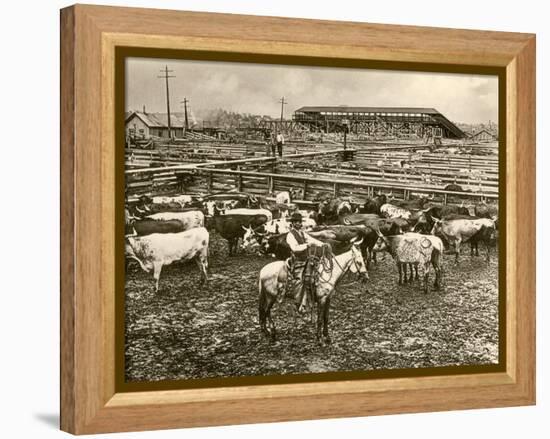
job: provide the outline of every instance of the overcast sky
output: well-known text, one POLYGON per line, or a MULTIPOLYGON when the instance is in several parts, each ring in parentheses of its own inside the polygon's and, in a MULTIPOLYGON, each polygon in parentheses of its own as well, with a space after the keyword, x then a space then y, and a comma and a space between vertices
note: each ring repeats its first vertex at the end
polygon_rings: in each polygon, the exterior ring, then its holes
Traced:
POLYGON ((164 80, 157 78, 166 64, 176 78, 169 79, 171 111, 182 111, 184 105, 180 103, 185 96, 190 102, 190 109, 198 114, 205 111, 220 108, 232 111, 277 117, 281 114, 279 100, 283 95, 288 103, 285 107, 285 117, 290 118, 292 113, 301 106, 334 106, 339 105, 362 106, 387 106, 434 107, 454 122, 477 123, 491 121, 496 122, 498 118, 498 80, 497 76, 386 71, 378 70, 268 65, 239 63, 131 58, 127 60, 126 110, 141 110, 145 104, 147 112, 166 112, 165 87, 164 80))

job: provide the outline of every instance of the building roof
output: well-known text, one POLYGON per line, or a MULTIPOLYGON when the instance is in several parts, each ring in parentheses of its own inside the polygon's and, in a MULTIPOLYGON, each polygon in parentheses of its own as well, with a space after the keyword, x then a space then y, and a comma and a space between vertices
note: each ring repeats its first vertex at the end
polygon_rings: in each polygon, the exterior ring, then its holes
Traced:
POLYGON ((470 137, 473 138, 479 136, 484 133, 485 133, 495 138, 496 138, 498 134, 494 132, 492 132, 486 129, 481 129, 481 130, 475 133, 470 134, 470 137))
MULTIPOLYGON (((150 128, 167 128, 167 124, 168 120, 167 113, 146 113, 142 112, 134 111, 127 116, 125 120, 126 124, 133 116, 140 118, 143 122, 146 125, 150 128)), ((185 125, 185 121, 184 116, 178 113, 171 113, 170 118, 172 128, 183 128, 185 125)))
POLYGON ((296 110, 296 112, 337 112, 360 113, 415 113, 436 114, 440 114, 435 108, 409 107, 358 107, 342 105, 340 106, 305 106, 296 110))

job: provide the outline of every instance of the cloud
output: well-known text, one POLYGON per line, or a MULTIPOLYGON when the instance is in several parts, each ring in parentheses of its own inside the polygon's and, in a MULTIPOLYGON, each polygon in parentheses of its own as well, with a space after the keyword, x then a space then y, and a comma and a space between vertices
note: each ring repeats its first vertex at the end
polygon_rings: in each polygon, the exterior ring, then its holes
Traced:
POLYGON ((299 107, 308 105, 394 106, 425 107, 436 108, 453 121, 474 123, 498 120, 498 80, 497 76, 372 70, 234 63, 131 58, 127 62, 127 109, 141 109, 144 104, 150 112, 166 112, 164 80, 157 78, 166 64, 176 77, 170 80, 171 108, 180 110, 180 101, 187 97, 193 110, 197 112, 218 108, 247 113, 266 114, 276 117, 280 114, 279 100, 283 95, 289 103, 284 107, 287 117, 299 107))

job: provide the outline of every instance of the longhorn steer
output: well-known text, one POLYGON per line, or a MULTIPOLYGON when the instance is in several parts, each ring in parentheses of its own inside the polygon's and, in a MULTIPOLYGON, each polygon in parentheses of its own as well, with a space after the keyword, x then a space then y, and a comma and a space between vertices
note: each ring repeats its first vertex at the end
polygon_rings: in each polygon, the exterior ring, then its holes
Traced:
POLYGON ((157 233, 145 236, 126 236, 125 248, 126 256, 137 261, 143 270, 148 273, 153 272, 153 276, 155 280, 155 292, 159 291, 159 283, 161 271, 164 265, 168 265, 175 261, 187 261, 195 258, 200 269, 201 273, 202 284, 207 282, 209 234, 205 227, 200 227, 178 233, 157 233))
POLYGON ((458 263, 461 243, 473 240, 477 244, 480 240, 485 243, 487 250, 486 259, 488 263, 490 259, 490 245, 495 236, 495 224, 493 220, 485 218, 465 219, 467 218, 459 218, 455 219, 444 219, 442 220, 434 219, 434 225, 432 229, 432 235, 440 234, 451 244, 455 247, 456 262, 458 263))
POLYGON ((254 229, 266 223, 268 220, 267 216, 263 214, 247 215, 237 214, 239 215, 218 215, 213 217, 213 223, 214 227, 222 237, 228 241, 229 249, 229 257, 235 254, 239 238, 242 238, 245 234, 246 230, 250 227, 254 229))
POLYGON ((181 222, 183 226, 183 230, 188 230, 194 228, 200 227, 204 227, 204 215, 201 211, 197 210, 190 210, 192 211, 178 212, 162 212, 147 216, 146 218, 154 220, 177 220, 181 222))
POLYGON ((382 216, 393 219, 397 218, 401 218, 406 220, 410 220, 412 215, 410 210, 396 206, 387 202, 386 204, 382 205, 380 209, 382 216))
MULTIPOLYGON (((423 270, 424 274, 424 292, 428 294, 429 288, 429 271, 430 263, 433 267, 436 275, 434 286, 438 290, 441 286, 441 256, 443 252, 443 243, 438 237, 429 235, 422 235, 417 233, 409 232, 401 235, 385 236, 379 233, 379 238, 374 248, 374 252, 384 251, 388 251, 396 262, 399 274, 399 284, 403 284, 402 273, 403 268, 405 272, 405 282, 407 282, 406 264, 411 264, 416 267, 420 266, 423 270)), ((411 276, 410 280, 412 280, 412 269, 411 276)))
POLYGON ((126 225, 126 234, 130 234, 134 233, 138 236, 143 236, 155 233, 177 233, 185 231, 183 223, 179 220, 164 220, 145 219, 141 220, 135 220, 126 225))

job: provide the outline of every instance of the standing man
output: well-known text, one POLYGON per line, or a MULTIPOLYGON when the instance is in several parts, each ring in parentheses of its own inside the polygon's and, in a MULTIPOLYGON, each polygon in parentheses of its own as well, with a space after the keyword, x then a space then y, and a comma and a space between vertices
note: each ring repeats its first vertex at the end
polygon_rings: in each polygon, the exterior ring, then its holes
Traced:
MULTIPOLYGON (((315 293, 311 290, 315 287, 315 281, 314 277, 318 268, 320 259, 319 253, 323 257, 323 249, 330 248, 327 244, 317 240, 306 233, 302 231, 303 221, 301 213, 295 212, 290 219, 290 230, 286 237, 286 241, 292 252, 291 265, 290 271, 292 275, 290 289, 294 295, 299 312, 304 313, 308 307, 308 304, 313 298, 309 296, 315 293)), ((331 252, 328 250, 327 255, 332 256, 331 252)))
POLYGON ((279 132, 276 139, 277 141, 277 148, 279 157, 283 157, 282 156, 284 141, 284 137, 282 133, 280 132, 279 132))
POLYGON ((272 132, 270 137, 271 155, 274 157, 276 157, 276 135, 272 132))

